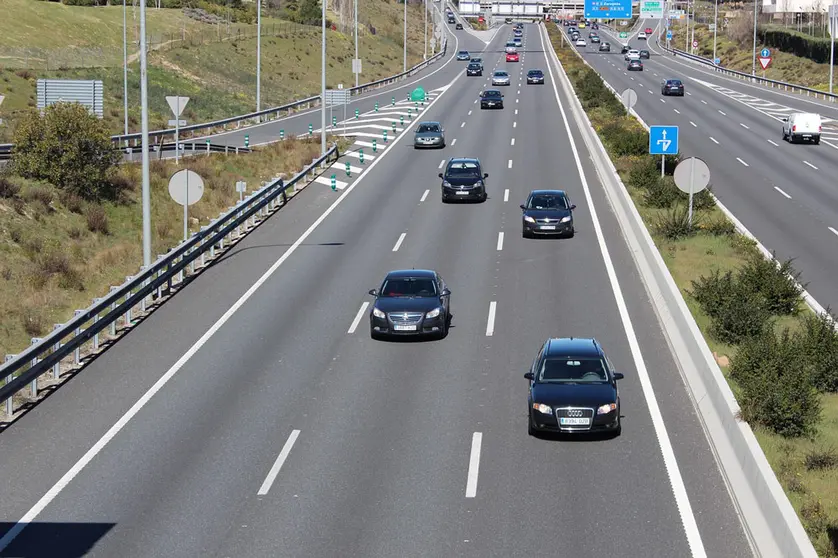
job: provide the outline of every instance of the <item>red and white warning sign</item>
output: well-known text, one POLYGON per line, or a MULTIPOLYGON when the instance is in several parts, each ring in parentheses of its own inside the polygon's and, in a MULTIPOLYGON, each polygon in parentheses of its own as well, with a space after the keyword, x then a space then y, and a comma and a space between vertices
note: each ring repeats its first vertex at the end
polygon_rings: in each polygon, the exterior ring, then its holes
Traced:
POLYGON ((771 57, 759 57, 758 60, 761 66, 764 71, 770 66, 772 59, 771 57))

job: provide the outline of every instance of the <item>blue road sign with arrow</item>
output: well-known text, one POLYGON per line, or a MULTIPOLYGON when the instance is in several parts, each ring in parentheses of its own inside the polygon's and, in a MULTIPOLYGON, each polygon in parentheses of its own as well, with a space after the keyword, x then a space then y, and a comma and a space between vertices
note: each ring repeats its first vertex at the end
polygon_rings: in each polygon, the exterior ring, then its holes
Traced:
POLYGON ((666 39, 669 40, 673 39, 672 38, 672 31, 667 31, 666 35, 666 39))
POLYGON ((650 129, 649 139, 650 143, 648 152, 652 155, 674 155, 678 153, 678 126, 651 126, 650 129))
POLYGON ((767 48, 763 48, 760 52, 760 57, 765 58, 770 58, 771 54, 769 49, 767 48))

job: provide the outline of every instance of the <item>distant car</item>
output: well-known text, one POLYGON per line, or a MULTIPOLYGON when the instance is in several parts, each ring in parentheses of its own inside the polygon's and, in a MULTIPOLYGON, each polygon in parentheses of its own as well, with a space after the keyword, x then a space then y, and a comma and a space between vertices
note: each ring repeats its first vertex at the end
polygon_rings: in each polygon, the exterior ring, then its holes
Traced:
POLYGON ((793 143, 800 141, 812 141, 815 145, 819 144, 822 130, 822 121, 820 115, 815 113, 792 113, 791 115, 783 119, 783 139, 793 143))
POLYGON ((514 44, 516 48, 518 48, 522 47, 522 39, 518 37, 515 37, 513 40, 513 44, 514 44))
POLYGON ((529 239, 535 235, 563 235, 569 237, 573 237, 575 233, 572 211, 577 207, 571 203, 566 193, 561 190, 533 190, 529 195, 526 203, 521 205, 522 212, 522 236, 529 239))
POLYGON ((646 40, 647 38, 647 36, 645 32, 642 31, 638 33, 637 38, 639 40, 646 40))
POLYGON ((505 48, 505 52, 508 53, 517 52, 517 48, 514 42, 510 41, 511 42, 507 42, 505 48))
POLYGON ((491 84, 494 86, 510 86, 510 79, 509 74, 505 71, 498 70, 493 73, 491 80, 491 84))
POLYGON ((645 32, 647 35, 648 36, 652 34, 653 33, 653 29, 651 27, 647 27, 646 29, 645 27, 645 32))
POLYGON ((513 33, 515 37, 522 37, 523 35, 523 31, 520 29, 516 28, 513 33))
POLYGON ((470 55, 468 51, 459 51, 457 55, 457 60, 460 61, 470 61, 470 55))
POLYGON ((451 320, 450 291, 442 278, 435 270, 391 270, 384 279, 379 289, 371 289, 368 293, 376 298, 369 315, 370 323, 370 334, 373 339, 379 339, 385 336, 408 336, 431 335, 443 338, 447 335, 451 320))
POLYGON ((461 23, 456 23, 455 26, 455 30, 462 30, 463 28, 463 24, 461 23))
POLYGON ((584 39, 580 38, 576 40, 575 45, 578 47, 585 47, 587 46, 587 42, 584 39))
POLYGON ((483 63, 482 57, 472 57, 470 60, 471 63, 477 63, 481 64, 482 67, 483 63))
POLYGON ((433 121, 428 121, 424 122, 420 122, 417 127, 414 134, 414 148, 445 148, 445 143, 444 130, 441 123, 433 121))
POLYGON ((453 24, 455 23, 455 19, 454 16, 450 15, 449 15, 447 19, 449 24, 453 24))
POLYGON ((627 71, 643 71, 643 66, 642 62, 638 59, 634 59, 630 60, 627 67, 627 71))
POLYGON ((612 369, 609 360, 599 342, 591 338, 551 338, 543 344, 525 377, 530 383, 528 394, 528 434, 534 436, 543 431, 567 433, 608 432, 619 435, 621 431, 621 410, 617 381, 623 379, 624 375, 612 369))
POLYGON ((495 89, 489 89, 482 92, 480 96, 480 109, 495 108, 502 109, 504 108, 503 99, 504 98, 501 92, 495 89))
POLYGON ((665 96, 672 95, 680 96, 684 96, 685 92, 684 84, 681 80, 677 79, 666 79, 662 81, 661 94, 665 96))
POLYGON ((650 53, 648 50, 642 49, 639 52, 639 58, 642 59, 650 59, 650 53))
POLYGON ((581 29, 582 29, 586 28, 586 24, 585 22, 581 22, 578 24, 578 28, 581 29))
POLYGON ((622 45, 621 50, 621 54, 625 54, 629 52, 630 48, 628 45, 622 45))
POLYGON ((599 25, 597 23, 593 23, 591 27, 593 28, 591 29, 597 30, 599 29, 599 25))
POLYGON ((600 44, 599 51, 602 52, 610 52, 611 48, 610 43, 606 42, 604 42, 600 44))
POLYGON ((451 158, 445 168, 444 173, 438 173, 442 181, 442 202, 446 203, 452 199, 486 201, 487 193, 485 182, 489 175, 483 171, 480 161, 475 158, 451 158))
POLYGON ((592 37, 590 37, 591 43, 594 44, 601 43, 601 40, 599 36, 595 35, 592 37))
POLYGON ((522 22, 517 22, 515 26, 516 29, 523 30, 524 27, 524 23, 522 22))
POLYGON ((640 59, 640 55, 639 50, 633 49, 629 49, 625 54, 624 59, 627 61, 634 60, 638 60, 640 59))
POLYGON ((506 62, 519 62, 520 60, 519 54, 517 52, 515 53, 507 53, 506 56, 506 62))
POLYGON ((526 82, 528 84, 544 84, 545 79, 543 71, 539 69, 532 69, 527 71, 526 82))
POLYGON ((482 76, 483 70, 483 66, 479 63, 472 62, 467 66, 467 70, 466 72, 467 76, 482 76))

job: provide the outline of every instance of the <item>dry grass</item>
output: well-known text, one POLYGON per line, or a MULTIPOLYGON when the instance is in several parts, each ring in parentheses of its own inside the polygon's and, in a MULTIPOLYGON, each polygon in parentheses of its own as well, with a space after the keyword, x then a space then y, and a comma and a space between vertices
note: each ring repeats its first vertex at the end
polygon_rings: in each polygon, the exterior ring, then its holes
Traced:
MULTIPOLYGON (((51 213, 39 214, 37 207, 44 204, 39 194, 28 202, 21 195, 14 198, 21 205, 20 212, 13 207, 12 200, 0 198, 0 355, 15 353, 29 345, 30 337, 44 335, 53 325, 70 319, 74 309, 87 307, 93 298, 107 292, 110 285, 121 284, 127 275, 136 273, 142 260, 139 189, 135 189, 119 204, 92 205, 63 196, 52 204, 55 208, 51 213)), ((249 191, 281 173, 293 174, 319 155, 319 141, 290 141, 264 147, 248 155, 215 155, 186 158, 179 168, 189 168, 204 176, 206 190, 202 200, 190 208, 190 228, 193 232, 239 201, 234 185, 237 180, 247 181, 249 191)), ((168 195, 167 180, 177 168, 172 161, 155 161, 151 170, 153 254, 163 253, 180 242, 182 234, 182 209, 168 195)), ((22 192, 51 189, 51 186, 10 177, 22 192)), ((138 183, 140 178, 139 165, 125 165, 120 170, 122 179, 138 183)))

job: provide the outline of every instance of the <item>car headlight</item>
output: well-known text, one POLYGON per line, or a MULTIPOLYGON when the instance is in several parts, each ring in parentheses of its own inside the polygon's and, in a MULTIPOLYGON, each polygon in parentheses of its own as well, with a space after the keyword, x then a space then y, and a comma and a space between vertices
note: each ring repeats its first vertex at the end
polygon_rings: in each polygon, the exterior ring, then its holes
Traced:
POLYGON ((451 185, 448 181, 444 180, 443 181, 442 185, 446 187, 451 185))
POLYGON ((484 184, 482 180, 478 180, 475 184, 476 187, 482 187, 484 184))
POLYGON ((548 414, 548 415, 552 414, 552 409, 550 406, 543 404, 537 403, 533 403, 533 409, 543 414, 548 414))
POLYGON ((572 217, 570 216, 566 216, 562 218, 560 222, 562 223, 566 223, 571 221, 572 217))
POLYGON ((616 410, 617 406, 616 403, 607 404, 600 406, 597 410, 597 415, 602 415, 610 413, 616 410))
POLYGON ((384 319, 386 316, 384 312, 377 308, 373 308, 373 316, 377 318, 384 319))
POLYGON ((441 308, 436 308, 426 313, 426 318, 436 318, 440 313, 441 308))
POLYGON ((524 221, 531 223, 535 223, 535 219, 532 217, 528 215, 524 215, 523 217, 524 221))

